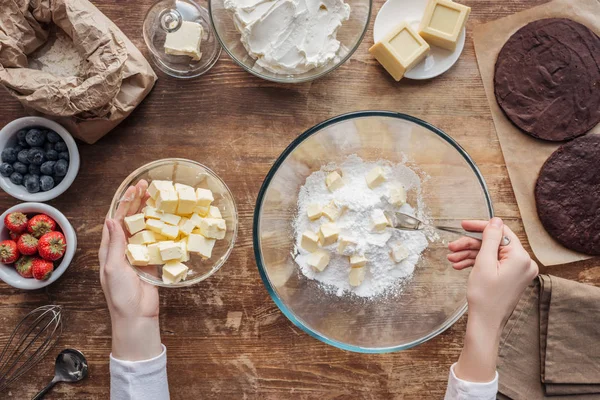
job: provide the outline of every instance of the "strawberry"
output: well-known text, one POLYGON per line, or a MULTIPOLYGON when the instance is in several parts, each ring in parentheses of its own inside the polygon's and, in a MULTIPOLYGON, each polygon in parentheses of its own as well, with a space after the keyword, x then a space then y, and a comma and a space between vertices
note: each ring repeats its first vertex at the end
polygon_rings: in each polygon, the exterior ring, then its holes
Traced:
POLYGON ((19 237, 17 242, 17 246, 20 253, 24 255, 33 255, 37 253, 38 241, 35 237, 30 234, 24 234, 19 237))
POLYGON ((22 277, 27 278, 33 278, 32 266, 35 258, 30 256, 24 255, 19 258, 15 265, 16 270, 22 277))
POLYGON ((19 249, 18 251, 17 243, 11 240, 6 240, 1 242, 0 243, 0 263, 7 264, 11 264, 18 260, 20 256, 19 249))
POLYGON ((43 235, 56 229, 56 223, 53 219, 48 216, 44 214, 38 214, 29 220, 27 229, 30 234, 39 239, 43 235))
POLYGON ((12 232, 20 234, 26 231, 28 226, 28 220, 26 215, 22 213, 18 212, 14 212, 8 214, 5 218, 4 223, 7 228, 12 232))
POLYGON ((21 236, 20 234, 15 232, 9 231, 9 235, 10 239, 16 242, 17 242, 20 236, 21 236))
POLYGON ((64 235, 59 232, 55 231, 44 234, 39 240, 37 245, 39 254, 43 259, 53 261, 60 259, 65 253, 66 249, 66 241, 64 235))
POLYGON ((34 258, 32 262, 32 271, 33 277, 37 280, 47 280, 50 276, 54 268, 53 262, 38 258, 34 258))

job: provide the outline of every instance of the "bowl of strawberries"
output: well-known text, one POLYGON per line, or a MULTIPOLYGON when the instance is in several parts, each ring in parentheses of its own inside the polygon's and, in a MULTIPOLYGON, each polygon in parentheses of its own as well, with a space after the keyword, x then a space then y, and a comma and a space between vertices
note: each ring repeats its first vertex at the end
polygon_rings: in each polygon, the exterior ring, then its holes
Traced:
POLYGON ((30 290, 40 289, 53 283, 61 276, 71 263, 77 246, 77 240, 75 231, 65 216, 56 209, 48 205, 40 203, 23 203, 6 210, 0 217, 0 279, 6 283, 16 288, 30 290))

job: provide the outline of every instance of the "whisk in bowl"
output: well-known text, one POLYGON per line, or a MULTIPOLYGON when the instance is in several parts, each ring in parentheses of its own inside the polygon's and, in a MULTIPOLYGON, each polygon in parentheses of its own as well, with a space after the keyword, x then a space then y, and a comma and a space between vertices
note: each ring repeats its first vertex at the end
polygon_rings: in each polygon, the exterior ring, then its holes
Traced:
POLYGON ((35 366, 54 346, 62 333, 63 326, 62 315, 62 307, 58 305, 48 305, 37 308, 26 315, 17 325, 0 354, 0 393, 35 366))

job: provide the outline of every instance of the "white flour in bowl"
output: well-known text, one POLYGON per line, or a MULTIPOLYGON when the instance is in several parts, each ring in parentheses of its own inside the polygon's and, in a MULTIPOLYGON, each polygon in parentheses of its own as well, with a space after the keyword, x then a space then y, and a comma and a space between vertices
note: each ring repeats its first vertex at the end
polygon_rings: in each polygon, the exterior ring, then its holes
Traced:
POLYGON ((293 223, 296 236, 296 262, 305 276, 322 284, 324 290, 341 296, 352 293, 361 297, 369 298, 381 295, 392 290, 401 290, 401 283, 411 277, 421 254, 429 246, 426 234, 421 231, 401 231, 387 227, 382 233, 373 231, 371 215, 374 210, 379 209, 386 211, 401 211, 426 221, 421 198, 421 180, 415 172, 403 163, 393 165, 387 161, 365 162, 357 155, 351 155, 340 165, 330 164, 311 174, 307 179, 299 194, 297 215, 293 223), (338 243, 324 248, 329 252, 331 259, 326 269, 322 272, 317 272, 306 263, 310 253, 300 247, 302 235, 307 230, 317 232, 322 224, 330 221, 324 216, 315 221, 310 221, 306 214, 308 206, 315 203, 325 206, 333 200, 339 208, 345 208, 344 212, 335 223, 341 229, 341 235, 349 235, 358 243, 351 252, 365 256, 368 260, 366 277, 360 286, 352 287, 349 283, 350 266, 348 256, 338 254, 338 243), (407 192, 416 194, 418 214, 409 203, 398 208, 387 202, 391 187, 399 184, 403 185, 407 192), (368 187, 365 178, 366 174, 377 166, 383 167, 387 181, 373 190, 368 187), (335 170, 342 170, 344 186, 332 193, 327 188, 325 182, 327 174, 335 170), (410 254, 403 262, 395 263, 390 255, 392 245, 401 242, 410 254))

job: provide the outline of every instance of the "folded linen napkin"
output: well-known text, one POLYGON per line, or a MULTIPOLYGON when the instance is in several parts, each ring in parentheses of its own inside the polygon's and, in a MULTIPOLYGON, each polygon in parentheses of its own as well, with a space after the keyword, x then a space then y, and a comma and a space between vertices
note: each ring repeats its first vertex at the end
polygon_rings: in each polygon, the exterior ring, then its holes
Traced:
POLYGON ((542 274, 525 292, 502 332, 500 346, 498 363, 499 381, 499 398, 516 400, 559 399, 600 399, 600 288, 542 274))

